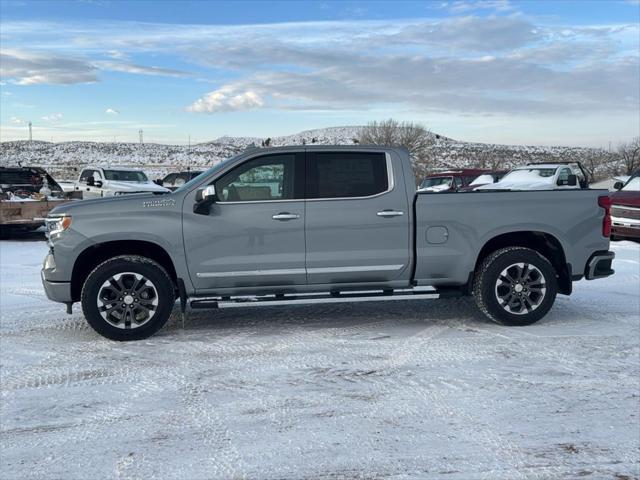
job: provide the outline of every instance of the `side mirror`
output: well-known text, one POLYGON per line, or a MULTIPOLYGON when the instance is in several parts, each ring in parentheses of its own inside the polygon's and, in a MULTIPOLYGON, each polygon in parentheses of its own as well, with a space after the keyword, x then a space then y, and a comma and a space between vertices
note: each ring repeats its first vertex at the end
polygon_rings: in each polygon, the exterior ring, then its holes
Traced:
POLYGON ((216 191, 214 185, 209 185, 202 189, 199 189, 196 193, 196 202, 203 202, 205 201, 212 202, 216 200, 216 191))
POLYGON ((574 174, 570 174, 568 178, 567 185, 570 186, 577 186, 577 176, 574 174))
POLYGON ((195 196, 196 202, 193 209, 194 213, 198 214, 207 215, 209 214, 209 206, 217 200, 215 186, 209 185, 204 188, 197 191, 195 196))
POLYGON ((98 188, 101 188, 103 184, 103 182, 99 180, 95 181, 94 179, 94 186, 98 188))
POLYGON ((95 180, 93 176, 91 176, 87 178, 86 183, 89 186, 94 186, 95 184, 95 180))
POLYGON ((155 179, 153 182, 159 186, 163 186, 163 180, 161 179, 155 179))
POLYGON ((619 181, 615 182, 613 187, 614 187, 615 190, 620 190, 622 189, 624 185, 623 182, 619 181))

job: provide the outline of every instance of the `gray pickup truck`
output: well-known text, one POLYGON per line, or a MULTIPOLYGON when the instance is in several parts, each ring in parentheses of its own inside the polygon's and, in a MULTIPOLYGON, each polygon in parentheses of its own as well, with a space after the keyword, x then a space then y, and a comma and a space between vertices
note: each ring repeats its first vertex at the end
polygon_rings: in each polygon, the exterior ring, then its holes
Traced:
POLYGON ((55 209, 47 220, 50 249, 43 266, 42 279, 48 298, 71 305, 79 300, 88 323, 99 333, 114 340, 134 340, 148 337, 163 327, 179 297, 183 314, 186 309, 223 307, 239 301, 266 302, 351 301, 357 299, 431 298, 444 295, 473 295, 480 310, 492 320, 509 325, 528 325, 542 318, 551 308, 557 293, 570 295, 573 281, 610 276, 613 253, 609 252, 610 202, 605 191, 590 190, 513 192, 494 191, 439 194, 416 192, 416 182, 407 150, 394 148, 313 146, 250 150, 217 165, 171 193, 134 195, 66 204, 55 209))

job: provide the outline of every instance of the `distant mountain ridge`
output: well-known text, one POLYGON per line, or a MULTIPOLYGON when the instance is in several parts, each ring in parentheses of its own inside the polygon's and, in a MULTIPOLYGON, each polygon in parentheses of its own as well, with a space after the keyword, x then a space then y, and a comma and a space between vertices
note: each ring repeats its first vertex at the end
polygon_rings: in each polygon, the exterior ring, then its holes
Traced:
MULTIPOLYGON (((312 144, 325 145, 331 144, 344 145, 355 145, 362 126, 340 126, 303 131, 292 135, 267 138, 257 137, 238 137, 224 136, 209 142, 200 143, 192 146, 178 145, 75 141, 56 143, 40 141, 10 141, 0 143, 0 165, 5 166, 18 164, 45 167, 55 178, 74 178, 78 170, 87 165, 104 165, 138 167, 144 170, 153 178, 160 177, 168 172, 189 168, 194 169, 205 169, 252 146, 260 147, 267 143, 271 146, 312 144)), ((429 149, 429 161, 427 165, 416 165, 421 175, 429 170, 448 168, 483 167, 497 169, 506 169, 522 163, 552 161, 579 161, 605 155, 602 150, 582 147, 500 145, 457 141, 434 133, 434 144, 429 149)))

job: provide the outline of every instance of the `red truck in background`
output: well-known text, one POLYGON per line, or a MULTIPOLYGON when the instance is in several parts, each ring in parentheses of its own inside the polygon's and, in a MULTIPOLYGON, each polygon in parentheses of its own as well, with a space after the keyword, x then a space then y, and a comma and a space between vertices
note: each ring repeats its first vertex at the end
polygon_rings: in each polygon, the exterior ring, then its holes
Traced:
POLYGON ((456 170, 450 170, 434 173, 426 176, 420 185, 419 190, 434 192, 469 191, 479 186, 496 182, 509 171, 505 170, 501 171, 495 171, 484 169, 458 169, 456 170))
POLYGON ((611 194, 612 206, 611 205, 612 228, 611 239, 629 239, 640 240, 640 170, 634 172, 626 183, 618 182, 614 185, 617 191, 611 194))

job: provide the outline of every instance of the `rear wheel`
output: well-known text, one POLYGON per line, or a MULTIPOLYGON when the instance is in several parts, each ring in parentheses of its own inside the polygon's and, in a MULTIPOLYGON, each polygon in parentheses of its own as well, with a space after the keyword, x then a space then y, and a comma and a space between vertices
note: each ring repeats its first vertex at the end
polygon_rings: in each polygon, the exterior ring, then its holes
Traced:
POLYGON ((82 289, 81 302, 84 315, 91 327, 102 335, 110 339, 121 341, 144 339, 154 334, 166 323, 172 311, 175 299, 173 282, 162 266, 147 258, 139 256, 118 256, 103 262, 90 273, 82 289))
POLYGON ((554 303, 558 288, 555 270, 547 259, 532 249, 521 247, 508 247, 493 252, 483 261, 475 277, 473 291, 476 303, 482 312, 492 320, 505 325, 522 326, 532 324, 545 316, 554 303))

